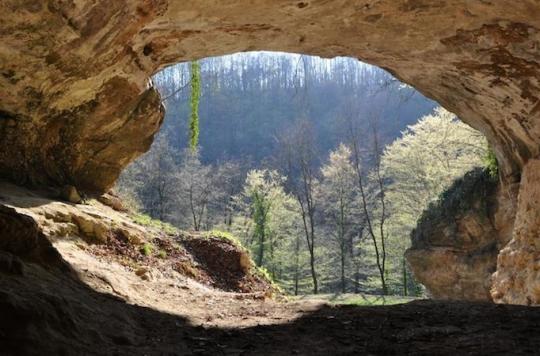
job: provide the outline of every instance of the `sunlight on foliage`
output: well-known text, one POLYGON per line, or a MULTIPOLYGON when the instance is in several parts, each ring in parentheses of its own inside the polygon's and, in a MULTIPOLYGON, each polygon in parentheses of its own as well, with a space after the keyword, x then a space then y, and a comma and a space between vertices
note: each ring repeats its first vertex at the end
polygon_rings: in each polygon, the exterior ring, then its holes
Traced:
POLYGON ((170 224, 159 220, 158 219, 154 219, 148 215, 139 213, 132 216, 133 221, 143 226, 159 229, 170 235, 178 233, 178 229, 170 224))
POLYGON ((240 240, 232 234, 232 233, 215 229, 206 232, 202 235, 206 238, 217 238, 223 241, 232 243, 234 245, 242 249, 245 249, 240 240))

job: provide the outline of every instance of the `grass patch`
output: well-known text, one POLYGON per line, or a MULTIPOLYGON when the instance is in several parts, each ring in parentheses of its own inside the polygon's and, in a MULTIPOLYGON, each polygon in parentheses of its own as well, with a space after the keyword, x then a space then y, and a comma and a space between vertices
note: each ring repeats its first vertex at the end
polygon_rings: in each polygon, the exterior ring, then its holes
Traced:
POLYGON ((221 240, 227 242, 229 242, 240 248, 245 250, 245 249, 239 239, 232 234, 231 233, 219 230, 211 230, 204 233, 203 236, 207 238, 213 237, 221 240))
POLYGON ((321 300, 333 305, 343 305, 366 306, 389 305, 403 304, 418 299, 413 297, 394 296, 388 295, 386 296, 380 295, 358 294, 348 293, 346 294, 324 294, 314 295, 294 296, 290 297, 294 300, 321 300))
POLYGON ((153 228, 159 229, 170 235, 177 234, 179 230, 177 228, 170 224, 157 219, 153 219, 153 218, 146 214, 134 214, 132 217, 133 221, 140 225, 153 228))
POLYGON ((148 256, 152 255, 153 249, 154 251, 154 246, 152 244, 148 243, 145 243, 141 249, 141 253, 146 256, 148 256))

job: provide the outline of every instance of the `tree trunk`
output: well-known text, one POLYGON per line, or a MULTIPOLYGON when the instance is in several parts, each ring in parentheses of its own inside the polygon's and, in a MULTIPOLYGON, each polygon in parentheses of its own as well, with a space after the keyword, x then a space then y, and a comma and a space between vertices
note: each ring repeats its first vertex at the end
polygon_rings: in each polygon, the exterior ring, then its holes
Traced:
POLYGON ((342 293, 345 293, 346 291, 345 271, 345 252, 343 247, 342 245, 341 252, 341 289, 342 293))
POLYGON ((403 295, 406 296, 408 295, 408 288, 407 283, 408 283, 407 279, 407 275, 406 264, 404 257, 402 260, 403 284, 403 295))
POLYGON ((257 260, 257 264, 258 266, 262 266, 264 255, 264 246, 265 240, 264 225, 261 230, 262 230, 260 236, 260 242, 258 256, 257 260))
POLYGON ((294 295, 296 296, 298 295, 299 279, 299 258, 300 242, 300 238, 297 234, 296 238, 295 255, 295 265, 294 286, 294 295))

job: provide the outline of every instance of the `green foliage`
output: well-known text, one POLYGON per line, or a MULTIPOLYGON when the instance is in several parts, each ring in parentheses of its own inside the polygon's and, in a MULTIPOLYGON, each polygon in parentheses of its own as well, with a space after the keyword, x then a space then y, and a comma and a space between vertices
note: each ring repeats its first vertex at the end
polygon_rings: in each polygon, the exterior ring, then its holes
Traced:
POLYGON ((251 218, 253 226, 252 240, 256 245, 252 247, 252 251, 256 257, 256 265, 261 266, 266 262, 272 261, 273 257, 264 254, 269 250, 272 251, 275 242, 274 239, 278 233, 274 228, 272 221, 275 210, 280 208, 280 206, 287 197, 283 189, 282 184, 284 178, 275 171, 263 170, 253 170, 248 173, 244 189, 244 197, 249 207, 249 214, 251 218))
POLYGON ((491 177, 498 177, 498 161, 496 157, 495 153, 491 147, 490 146, 485 157, 484 161, 486 168, 487 171, 491 177))
POLYGON ((483 166, 487 148, 487 141, 480 133, 457 119, 455 115, 439 107, 432 115, 424 116, 417 124, 410 126, 403 136, 386 147, 382 160, 383 171, 389 182, 386 197, 388 202, 389 216, 387 220, 389 235, 388 247, 389 277, 390 289, 398 293, 407 289, 411 293, 415 294, 419 287, 410 283, 413 277, 408 271, 403 269, 403 253, 410 245, 410 235, 425 210, 447 209, 448 200, 443 207, 437 208, 442 193, 467 172, 474 168, 483 166))
POLYGON ((256 264, 253 268, 256 275, 257 274, 261 279, 265 280, 271 284, 272 288, 280 294, 285 294, 285 293, 281 287, 275 280, 267 269, 263 266, 256 266, 256 264))
POLYGON ((151 256, 154 249, 154 247, 152 244, 148 243, 145 243, 141 249, 141 253, 146 256, 151 256))
POLYGON ((201 93, 201 80, 200 65, 196 60, 191 63, 191 99, 190 101, 191 113, 189 125, 189 136, 190 148, 195 151, 198 147, 199 135, 199 104, 201 93))
POLYGON ((162 259, 166 259, 167 257, 167 255, 166 251, 162 250, 160 250, 158 254, 158 256, 162 259))
POLYGON ((202 235, 206 238, 211 238, 209 237, 217 238, 223 241, 232 243, 234 245, 239 248, 244 249, 245 249, 240 240, 235 236, 232 233, 215 229, 206 232, 202 235))
POLYGON ((132 215, 133 221, 141 225, 161 230, 170 235, 177 234, 179 230, 175 227, 168 223, 155 219, 148 215, 139 213, 132 215))
POLYGON ((487 210, 489 207, 488 197, 492 197, 497 185, 497 177, 493 177, 489 169, 485 168, 477 168, 465 174, 462 178, 458 179, 446 190, 442 193, 437 201, 431 203, 428 208, 422 214, 417 224, 418 228, 427 227, 431 227, 434 221, 438 221, 446 219, 453 219, 456 215, 467 211, 473 209, 479 213, 483 213, 487 218, 487 210), (480 209, 474 204, 478 202, 482 202, 484 206, 480 209))

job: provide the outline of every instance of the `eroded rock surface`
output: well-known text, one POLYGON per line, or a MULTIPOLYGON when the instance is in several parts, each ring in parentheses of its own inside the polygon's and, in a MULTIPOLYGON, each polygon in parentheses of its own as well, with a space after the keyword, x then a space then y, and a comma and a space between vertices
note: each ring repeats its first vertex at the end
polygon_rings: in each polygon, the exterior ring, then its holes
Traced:
POLYGON ((488 172, 481 169, 475 169, 459 180, 446 192, 440 202, 433 204, 424 213, 412 235, 412 246, 406 253, 406 257, 417 279, 425 285, 433 298, 442 299, 491 301, 490 291, 492 282, 491 274, 496 271, 498 251, 506 245, 511 238, 514 218, 515 202, 499 184, 497 178, 490 176, 488 172))
MULTIPOLYGON (((72 185, 82 192, 104 192, 113 184, 123 167, 149 147, 164 117, 159 96, 149 81, 150 75, 167 65, 182 61, 246 50, 279 50, 326 56, 349 55, 385 68, 441 104, 487 136, 497 155, 506 192, 520 180, 521 171, 528 161, 540 155, 540 5, 537 0, 468 1, 396 0, 337 1, 240 0, 219 2, 208 0, 189 2, 166 0, 98 0, 90 2, 81 0, 50 0, 46 2, 8 0, 0 2, 0 175, 21 183, 41 185, 72 185)), ((506 275, 505 280, 530 280, 532 259, 504 259, 499 259, 499 276, 506 275), (523 270, 529 277, 517 277, 523 270)), ((514 241, 526 234, 530 242, 538 238, 538 221, 527 211, 517 211, 519 231, 515 232, 514 241)), ((493 292, 497 300, 524 302, 522 297, 503 298, 507 290, 519 290, 519 283, 495 283, 493 292)), ((539 209, 536 200, 519 205, 520 209, 539 209)), ((539 184, 536 175, 529 173, 528 186, 539 184)), ((521 242, 508 246, 523 251, 521 242)))
POLYGON ((493 276, 493 284, 491 291, 493 299, 497 302, 530 305, 540 305, 540 183, 540 160, 530 160, 524 170, 519 192, 518 207, 512 239, 506 247, 499 252, 497 263, 497 271, 493 276))

